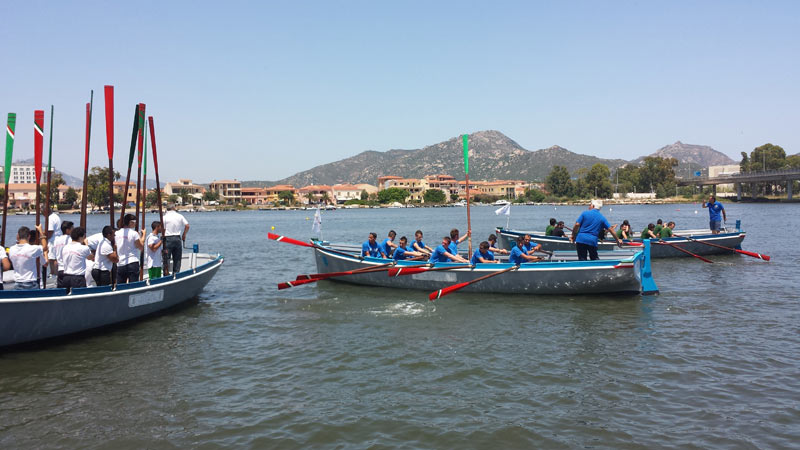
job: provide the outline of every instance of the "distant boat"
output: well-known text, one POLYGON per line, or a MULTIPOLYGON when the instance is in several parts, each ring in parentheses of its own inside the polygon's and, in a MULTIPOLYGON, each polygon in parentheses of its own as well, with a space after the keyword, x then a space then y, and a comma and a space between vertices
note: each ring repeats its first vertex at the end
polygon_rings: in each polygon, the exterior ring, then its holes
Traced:
POLYGON ((495 206, 504 206, 510 204, 510 202, 504 199, 500 199, 495 202, 494 203, 495 206))

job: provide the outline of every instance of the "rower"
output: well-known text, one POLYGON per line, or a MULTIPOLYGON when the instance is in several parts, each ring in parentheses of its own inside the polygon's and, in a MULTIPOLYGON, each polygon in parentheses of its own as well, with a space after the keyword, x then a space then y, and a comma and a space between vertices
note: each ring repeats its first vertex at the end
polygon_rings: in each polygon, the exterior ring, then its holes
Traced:
POLYGON ((395 250, 393 254, 393 259, 397 261, 404 260, 420 260, 424 259, 427 255, 426 253, 414 251, 414 250, 407 246, 407 238, 403 235, 399 240, 399 244, 395 250))
POLYGON ((490 246, 488 241, 484 241, 479 244, 479 248, 475 250, 471 258, 470 263, 475 266, 478 263, 499 263, 499 260, 495 259, 493 253, 489 250, 490 246))
POLYGON ((94 259, 91 250, 86 244, 85 240, 86 236, 85 230, 79 226, 72 229, 70 235, 71 241, 61 251, 61 260, 63 263, 63 268, 62 287, 69 289, 87 286, 85 276, 87 259, 94 259))
POLYGON ((498 239, 496 235, 494 234, 490 234, 487 240, 489 244, 489 252, 505 255, 509 254, 508 250, 498 248, 496 244, 498 239))
POLYGON ((649 223, 647 227, 642 231, 641 236, 642 239, 658 239, 658 237, 655 233, 655 224, 651 223, 649 223))
POLYGON ((114 264, 120 261, 117 253, 113 247, 111 241, 114 237, 114 230, 110 225, 106 225, 102 230, 102 238, 98 243, 95 252, 95 263, 92 268, 91 275, 97 287, 111 285, 111 271, 114 264))
POLYGON ((423 233, 420 229, 415 232, 415 240, 412 245, 414 251, 427 253, 429 254, 433 252, 433 249, 428 246, 422 241, 423 237, 423 233))
POLYGON ((630 230, 630 225, 628 220, 624 220, 620 228, 617 232, 617 237, 621 239, 626 239, 628 240, 632 238, 630 230))
POLYGON ((451 238, 448 236, 443 236, 441 245, 436 247, 430 257, 429 262, 435 263, 440 262, 460 262, 467 263, 467 260, 456 253, 455 254, 450 252, 451 244, 451 238))
POLYGON ((61 223, 60 230, 61 234, 55 237, 51 246, 50 257, 51 258, 55 259, 57 268, 56 275, 57 273, 56 286, 58 288, 66 287, 63 285, 64 265, 61 254, 64 247, 71 242, 71 234, 74 224, 72 221, 64 221, 61 223))
POLYGON ((136 230, 137 220, 133 214, 126 214, 123 218, 123 228, 117 230, 114 236, 119 260, 117 267, 117 284, 121 284, 138 281, 140 265, 138 250, 142 250, 145 237, 145 230, 141 229, 141 234, 136 230))
POLYGON ((382 255, 379 247, 376 241, 377 239, 377 234, 372 231, 369 235, 368 240, 362 244, 361 257, 379 257, 381 256, 385 258, 387 256, 384 254, 382 255))
POLYGON ((541 250, 542 247, 541 244, 537 244, 534 246, 531 242, 531 237, 529 234, 525 234, 523 238, 523 242, 524 242, 523 248, 526 252, 526 254, 530 255, 537 251, 541 250))
POLYGON ((387 236, 388 236, 379 246, 381 252, 384 258, 391 258, 392 254, 397 246, 393 241, 396 236, 396 232, 394 230, 390 230, 387 236))
POLYGON ((14 270, 15 289, 21 290, 42 288, 36 278, 37 264, 37 258, 43 257, 46 262, 48 253, 47 240, 42 230, 40 225, 36 225, 36 236, 39 236, 40 245, 32 245, 28 243, 33 232, 27 227, 23 226, 18 229, 17 238, 17 244, 9 248, 9 259, 14 270))
POLYGON ((603 205, 602 200, 596 199, 591 201, 589 209, 582 212, 574 225, 570 242, 576 243, 576 249, 579 260, 584 261, 587 259, 587 253, 591 260, 598 260, 599 258, 597 251, 598 237, 601 231, 610 232, 620 247, 622 243, 617 237, 608 221, 599 211, 603 205))
POLYGON ((565 237, 564 227, 564 223, 563 221, 559 221, 554 229, 552 233, 552 236, 559 237, 565 237))
POLYGON ((550 218, 549 223, 549 224, 546 228, 545 232, 545 236, 551 236, 556 226, 557 222, 555 218, 550 218))
POLYGON ((655 236, 656 237, 660 236, 660 232, 663 227, 663 220, 659 218, 657 221, 653 230, 653 232, 655 236))
POLYGON ((675 226, 675 222, 673 221, 669 221, 671 222, 668 222, 667 226, 662 228, 659 234, 659 237, 663 239, 663 238, 667 238, 672 237, 673 233, 672 230, 673 230, 675 226))
MULTIPOLYGON (((472 233, 468 230, 467 234, 461 237, 458 229, 455 228, 450 231, 450 239, 451 241, 449 245, 449 252, 455 255, 458 255, 458 244, 464 241, 472 233)), ((463 260, 466 262, 466 259, 463 260)))
POLYGON ((522 263, 529 262, 536 262, 540 260, 540 257, 528 255, 524 249, 524 236, 518 236, 516 240, 517 245, 511 250, 509 258, 509 262, 518 265, 522 263))

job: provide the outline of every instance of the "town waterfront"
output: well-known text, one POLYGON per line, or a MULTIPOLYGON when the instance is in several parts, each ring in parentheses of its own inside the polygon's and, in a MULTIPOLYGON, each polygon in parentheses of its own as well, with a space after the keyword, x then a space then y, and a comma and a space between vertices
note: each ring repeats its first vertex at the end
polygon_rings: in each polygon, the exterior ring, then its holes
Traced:
MULTIPOLYGON (((748 235, 742 248, 771 255, 770 263, 739 255, 713 256, 714 265, 689 258, 652 261, 660 297, 538 297, 455 294, 431 303, 423 291, 377 289, 330 282, 278 291, 275 284, 315 271, 311 250, 267 240, 267 230, 300 239, 311 237, 312 211, 253 211, 186 214, 191 226, 188 242, 198 242, 202 252, 222 252, 227 261, 195 306, 107 332, 38 348, 0 353, 0 447, 141 448, 200 447, 303 447, 522 448, 795 447, 800 439, 800 284, 797 245, 780 230, 800 219, 799 204, 726 204, 729 227, 739 218, 748 235)), ((372 230, 383 239, 390 228, 410 238, 419 227, 432 247, 451 228, 467 229, 464 208, 336 210, 323 212, 323 238, 336 242, 361 243, 372 230)), ((612 205, 601 210, 613 224, 628 218, 637 232, 658 218, 677 221, 677 229, 706 227, 709 213, 698 204, 612 205)), ((551 216, 571 224, 585 206, 513 206, 509 225, 517 229, 543 229, 551 216)), ((472 208, 473 246, 507 221, 490 207, 472 208)), ((6 245, 13 245, 13 231, 22 224, 31 225, 34 216, 9 216, 6 245)), ((89 216, 90 233, 108 223, 108 215, 89 216)), ((62 215, 62 219, 77 221, 78 215, 62 215)))

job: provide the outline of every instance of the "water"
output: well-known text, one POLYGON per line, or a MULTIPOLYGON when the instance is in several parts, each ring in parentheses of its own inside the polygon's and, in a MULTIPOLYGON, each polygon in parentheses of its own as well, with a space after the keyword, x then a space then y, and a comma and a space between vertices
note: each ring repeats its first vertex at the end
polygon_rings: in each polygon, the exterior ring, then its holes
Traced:
MULTIPOLYGON (((0 447, 143 448, 200 447, 344 447, 495 448, 796 447, 800 439, 800 324, 797 242, 788 234, 800 217, 800 205, 726 205, 730 225, 739 217, 749 232, 743 248, 771 255, 769 264, 744 256, 714 256, 715 265, 688 258, 654 261, 654 274, 662 293, 657 297, 538 297, 455 294, 430 303, 426 292, 369 288, 329 282, 278 291, 275 284, 314 270, 310 250, 266 240, 267 228, 302 240, 311 236, 312 211, 254 212, 188 214, 191 242, 199 242, 202 251, 221 251, 227 261, 195 306, 102 334, 36 349, 0 354, 0 447)), ((390 227, 410 238, 418 227, 433 244, 453 226, 466 229, 465 208, 342 210, 323 213, 323 236, 334 241, 362 242, 370 230, 383 238, 390 227)), ((637 232, 654 219, 676 220, 679 229, 704 227, 709 216, 699 205, 607 206, 602 211, 614 223, 628 218, 637 232)), ((512 207, 511 228, 543 228, 550 216, 572 222, 583 207, 512 207)), ((475 245, 506 219, 493 215, 494 207, 476 207, 471 210, 475 245)), ((91 216, 90 231, 106 223, 108 216, 91 216)), ((31 218, 9 217, 10 231, 31 218)))

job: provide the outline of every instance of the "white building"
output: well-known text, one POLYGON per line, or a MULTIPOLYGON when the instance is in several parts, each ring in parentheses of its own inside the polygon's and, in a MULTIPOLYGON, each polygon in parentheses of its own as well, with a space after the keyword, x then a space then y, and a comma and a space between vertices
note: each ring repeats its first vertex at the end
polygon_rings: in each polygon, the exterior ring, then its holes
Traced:
MULTIPOLYGON (((727 165, 709 166, 708 170, 709 178, 714 178, 723 176, 727 176, 740 173, 740 165, 736 164, 731 165, 727 165)), ((734 184, 721 184, 716 187, 717 192, 734 192, 734 184)))
MULTIPOLYGON (((29 164, 13 163, 11 169, 11 176, 9 180, 9 184, 17 184, 34 183, 36 182, 35 175, 35 164, 29 164)), ((43 166, 40 182, 46 182, 46 178, 47 168, 45 163, 43 166)), ((4 167, 0 165, 0 176, 4 177, 4 167)), ((55 173, 55 167, 51 167, 51 172, 55 173)))

